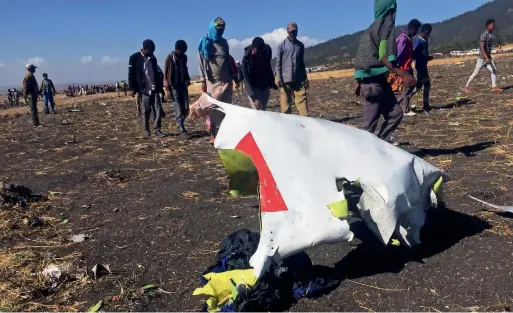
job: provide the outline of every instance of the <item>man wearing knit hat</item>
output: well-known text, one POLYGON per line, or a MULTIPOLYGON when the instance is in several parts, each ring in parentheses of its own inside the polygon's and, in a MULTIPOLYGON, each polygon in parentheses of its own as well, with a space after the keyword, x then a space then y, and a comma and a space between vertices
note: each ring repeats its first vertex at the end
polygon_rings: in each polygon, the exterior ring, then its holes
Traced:
POLYGON ((392 133, 397 129, 403 117, 403 111, 390 85, 387 81, 388 71, 395 73, 401 77, 406 88, 414 86, 416 82, 412 75, 398 66, 396 62, 395 22, 397 5, 396 0, 375 0, 375 20, 367 30, 361 35, 355 65, 355 94, 364 98, 364 120, 362 128, 374 134, 381 114, 385 119, 378 134, 379 138, 391 142, 392 133))
POLYGON ((298 25, 294 22, 290 22, 287 26, 288 37, 278 46, 276 65, 276 73, 278 84, 280 88, 280 100, 281 112, 287 114, 291 114, 292 110, 291 108, 292 102, 295 102, 296 107, 300 115, 304 116, 308 116, 308 107, 306 90, 309 86, 304 59, 304 44, 297 39, 298 31, 298 25))
POLYGON ((189 112, 189 100, 188 87, 190 84, 190 78, 187 65, 187 43, 183 40, 178 40, 175 44, 175 50, 166 57, 164 65, 164 88, 167 98, 173 102, 173 106, 175 113, 176 122, 182 136, 186 136, 187 132, 184 126, 185 120, 189 112))

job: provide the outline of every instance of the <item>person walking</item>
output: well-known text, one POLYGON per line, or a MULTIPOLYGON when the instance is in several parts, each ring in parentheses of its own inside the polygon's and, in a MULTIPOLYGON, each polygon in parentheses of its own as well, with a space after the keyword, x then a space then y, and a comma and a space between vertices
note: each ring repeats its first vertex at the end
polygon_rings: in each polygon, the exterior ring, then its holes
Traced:
POLYGON ((423 89, 423 109, 425 113, 429 113, 431 111, 430 102, 430 96, 431 82, 429 73, 428 68, 428 62, 434 59, 429 53, 428 40, 431 34, 432 30, 432 26, 429 24, 423 24, 420 33, 417 37, 414 44, 413 57, 415 61, 415 68, 417 73, 417 77, 416 92, 417 92, 423 89))
POLYGON ((55 108, 54 95, 56 94, 56 90, 52 81, 52 80, 48 79, 48 74, 44 72, 43 76, 43 80, 41 84, 40 92, 43 96, 44 106, 44 113, 46 114, 50 114, 54 115, 55 113, 55 108), (48 105, 49 101, 50 103, 50 108, 48 105))
MULTIPOLYGON (((220 17, 216 17, 211 21, 207 35, 202 38, 198 47, 199 61, 199 74, 203 92, 208 93, 215 99, 227 103, 231 103, 233 99, 233 80, 237 79, 236 74, 231 64, 229 46, 227 41, 223 36, 226 25, 225 21, 220 17)), ((211 110, 206 124, 210 123, 210 142, 213 143, 217 134, 218 128, 224 117, 223 113, 217 110, 211 110)))
POLYGON ((187 43, 183 40, 178 40, 175 44, 175 50, 166 57, 164 65, 164 87, 166 98, 171 99, 175 114, 176 123, 181 135, 186 137, 187 131, 184 125, 185 120, 189 113, 189 100, 188 87, 190 84, 190 78, 187 64, 188 58, 186 54, 187 50, 187 43))
POLYGON ((396 43, 394 34, 397 5, 396 0, 375 0, 374 8, 375 20, 360 38, 355 65, 355 95, 364 97, 364 121, 361 128, 372 133, 376 130, 380 116, 384 116, 384 122, 377 137, 392 143, 392 135, 399 125, 403 117, 403 111, 386 77, 389 71, 396 74, 400 77, 407 88, 414 86, 416 82, 412 75, 398 67, 396 60, 396 43))
MULTIPOLYGON (((416 36, 421 26, 421 21, 414 19, 409 22, 406 30, 403 30, 396 40, 397 50, 397 63, 400 68, 413 76, 413 42, 412 38, 416 36)), ((392 77, 394 77, 392 86, 394 93, 400 93, 404 100, 402 102, 404 115, 409 116, 414 116, 417 114, 412 111, 410 105, 412 96, 414 95, 415 87, 411 87, 405 88, 401 78, 396 73, 391 73, 389 76, 389 82, 392 77)))
POLYGON ((131 56, 129 60, 129 83, 132 88, 133 95, 140 92, 143 109, 143 126, 146 136, 151 136, 149 121, 151 116, 152 110, 154 110, 154 129, 156 137, 165 137, 166 135, 161 132, 161 126, 162 108, 160 102, 160 94, 163 88, 163 81, 159 77, 158 73, 157 60, 154 54, 156 46, 152 40, 148 39, 143 42, 143 48, 131 56))
POLYGON ((272 51, 270 46, 266 44, 262 38, 256 36, 253 40, 251 45, 245 48, 244 56, 242 60, 241 69, 244 84, 246 85, 246 89, 252 108, 258 110, 266 110, 270 94, 270 89, 278 89, 275 82, 271 64, 272 55, 272 51))
POLYGON ((38 128, 40 125, 37 108, 37 102, 39 90, 37 81, 34 75, 37 67, 30 63, 26 65, 27 72, 24 77, 22 84, 23 88, 22 87, 22 92, 23 98, 25 102, 29 106, 33 125, 38 128))
POLYGON ((298 111, 301 116, 308 116, 308 104, 306 91, 309 87, 309 83, 304 60, 304 44, 297 39, 298 31, 298 25, 294 22, 290 22, 287 26, 288 37, 279 45, 277 51, 276 70, 276 74, 280 91, 280 100, 281 112, 287 114, 291 114, 292 110, 291 106, 294 101, 298 111))
POLYGON ((476 67, 474 71, 470 77, 466 85, 463 89, 464 92, 469 93, 470 91, 469 87, 473 80, 475 79, 482 69, 486 67, 491 73, 492 88, 491 92, 500 92, 503 90, 497 87, 497 70, 494 62, 492 58, 493 37, 493 33, 496 25, 495 20, 490 19, 486 21, 486 29, 484 33, 480 36, 480 43, 479 56, 477 62, 476 67))

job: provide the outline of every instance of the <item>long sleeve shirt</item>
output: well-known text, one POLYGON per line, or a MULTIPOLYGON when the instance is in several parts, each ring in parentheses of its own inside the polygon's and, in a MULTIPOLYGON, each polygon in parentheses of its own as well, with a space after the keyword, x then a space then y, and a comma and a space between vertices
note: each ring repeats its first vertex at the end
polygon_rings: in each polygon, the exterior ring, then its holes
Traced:
POLYGON ((400 68, 407 71, 412 69, 413 46, 412 39, 407 35, 404 30, 396 40, 397 48, 397 62, 400 68))
POLYGON ((232 69, 229 52, 229 47, 227 41, 224 39, 218 42, 214 42, 213 47, 214 50, 212 59, 205 58, 203 54, 199 53, 199 72, 200 80, 203 82, 208 80, 209 82, 214 83, 221 82, 226 83, 232 81, 236 75, 232 69))
POLYGON ((190 80, 187 64, 187 55, 184 54, 180 56, 178 56, 173 52, 166 57, 164 64, 164 89, 170 91, 173 86, 186 85, 190 80))
POLYGON ((37 81, 32 72, 27 72, 24 77, 22 85, 23 86, 22 91, 23 98, 24 97, 29 97, 27 96, 37 97, 39 90, 37 81))
POLYGON ((415 67, 417 71, 418 72, 422 74, 426 74, 428 70, 427 66, 429 61, 429 54, 428 41, 427 41, 420 36, 416 38, 414 45, 413 57, 415 61, 415 67))
POLYGON ((296 85, 302 83, 307 80, 306 68, 304 58, 304 44, 297 39, 291 40, 287 38, 279 45, 277 50, 276 71, 277 79, 281 82, 285 84, 291 83, 296 85))

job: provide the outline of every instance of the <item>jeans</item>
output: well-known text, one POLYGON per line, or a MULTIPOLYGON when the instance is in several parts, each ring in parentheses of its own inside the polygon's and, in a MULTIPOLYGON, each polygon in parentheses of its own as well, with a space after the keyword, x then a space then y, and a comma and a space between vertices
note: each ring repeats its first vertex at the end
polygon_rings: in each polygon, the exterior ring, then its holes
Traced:
POLYGON ((467 89, 478 74, 479 74, 482 69, 486 67, 491 73, 492 87, 492 88, 496 88, 497 71, 493 60, 491 60, 490 64, 486 64, 486 60, 479 58, 477 62, 476 67, 473 73, 469 79, 466 85, 467 89))
POLYGON ((55 104, 52 93, 44 93, 43 97, 44 103, 44 111, 46 114, 55 112, 55 104), (51 110, 49 110, 48 103, 49 101, 51 110))
POLYGON ((154 93, 150 95, 142 94, 142 103, 144 112, 143 113, 143 127, 146 132, 150 132, 150 128, 149 123, 152 112, 154 112, 154 127, 155 131, 160 131, 161 127, 162 109, 160 101, 160 95, 154 93))

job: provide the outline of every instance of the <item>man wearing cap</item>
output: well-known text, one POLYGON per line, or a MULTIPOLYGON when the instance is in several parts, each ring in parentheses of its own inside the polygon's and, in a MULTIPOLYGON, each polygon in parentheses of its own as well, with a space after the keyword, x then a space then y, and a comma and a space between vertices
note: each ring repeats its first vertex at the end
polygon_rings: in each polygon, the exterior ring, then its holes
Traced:
POLYGON ((252 108, 258 110, 266 110, 268 101, 270 96, 270 89, 278 89, 275 83, 271 63, 272 55, 272 51, 269 45, 265 44, 264 40, 259 37, 253 38, 253 40, 251 45, 246 48, 242 62, 241 69, 246 88, 252 108))
POLYGON ((27 72, 23 79, 22 86, 23 86, 22 93, 23 97, 25 101, 28 105, 30 109, 32 121, 35 127, 39 127, 40 123, 38 117, 37 106, 37 102, 39 90, 37 81, 34 75, 37 67, 30 63, 26 65, 27 72))
POLYGON ((156 58, 154 55, 155 45, 152 40, 148 39, 143 42, 143 48, 131 56, 129 60, 129 85, 131 86, 133 95, 140 92, 143 109, 143 125, 146 136, 151 136, 149 122, 152 111, 155 112, 154 117, 154 124, 155 134, 158 138, 167 136, 161 132, 161 120, 163 112, 160 101, 160 95, 163 91, 163 82, 158 75, 159 71, 156 58))
POLYGON ((276 74, 278 82, 278 86, 281 88, 280 99, 281 112, 287 114, 291 114, 292 110, 291 108, 292 102, 295 102, 296 107, 301 116, 308 116, 308 107, 306 90, 309 86, 304 59, 304 44, 297 39, 298 31, 298 25, 294 22, 290 22, 287 26, 288 36, 278 47, 276 66, 276 74))
POLYGON ((56 91, 53 83, 52 80, 48 79, 48 74, 44 72, 43 76, 43 80, 41 85, 40 92, 43 96, 44 102, 44 113, 47 114, 55 114, 55 107, 54 96, 56 93, 56 91), (50 109, 48 106, 48 102, 50 102, 50 109))
POLYGON ((188 87, 190 84, 190 78, 187 65, 187 55, 185 54, 187 50, 187 43, 183 40, 178 40, 175 44, 175 50, 166 57, 164 65, 164 88, 167 98, 173 102, 173 106, 175 113, 176 122, 182 136, 186 136, 187 132, 184 126, 185 120, 189 112, 189 100, 188 87))

